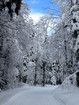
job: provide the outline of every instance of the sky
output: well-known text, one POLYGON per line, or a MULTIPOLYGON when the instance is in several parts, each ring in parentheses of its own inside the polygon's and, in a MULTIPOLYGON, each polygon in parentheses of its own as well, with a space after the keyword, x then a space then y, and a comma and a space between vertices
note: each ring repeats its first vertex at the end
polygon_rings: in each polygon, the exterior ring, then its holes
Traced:
MULTIPOLYGON (((25 3, 27 3, 30 9, 31 13, 30 15, 35 22, 37 22, 41 16, 42 16, 48 13, 47 9, 45 8, 53 7, 51 8, 58 9, 58 7, 57 6, 53 4, 52 6, 50 2, 53 0, 24 0, 25 3)), ((52 11, 56 13, 54 14, 57 14, 56 11, 52 11)))
MULTIPOLYGON (((55 14, 53 15, 57 15, 59 13, 57 12, 59 9, 59 7, 55 4, 53 4, 50 2, 54 0, 23 0, 29 7, 29 8, 31 12, 30 13, 30 17, 33 19, 34 23, 37 23, 41 17, 45 15, 46 14, 50 13, 49 8, 48 10, 49 6, 52 10, 50 11, 55 14), (55 11, 56 9, 57 11, 55 11)), ((52 32, 54 32, 54 30, 52 30, 49 26, 47 31, 49 36, 50 36, 52 32)))
POLYGON ((43 13, 44 15, 45 11, 45 8, 49 6, 50 2, 50 0, 24 0, 29 6, 31 10, 31 12, 35 13, 40 12, 38 13, 43 13))

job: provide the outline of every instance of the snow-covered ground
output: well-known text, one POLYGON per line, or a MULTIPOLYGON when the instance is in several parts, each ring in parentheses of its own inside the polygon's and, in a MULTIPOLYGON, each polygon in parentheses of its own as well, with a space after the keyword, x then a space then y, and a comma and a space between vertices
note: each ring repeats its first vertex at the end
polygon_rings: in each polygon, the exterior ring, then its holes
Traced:
POLYGON ((60 86, 61 87, 57 88, 54 92, 54 95, 55 99, 56 99, 60 102, 58 103, 62 103, 58 105, 79 105, 79 89, 77 87, 73 86, 72 86, 69 88, 64 88, 60 86))
POLYGON ((57 86, 50 86, 42 87, 36 86, 38 87, 31 86, 27 86, 27 85, 23 87, 18 89, 19 88, 11 90, 5 92, 1 92, 0 95, 0 105, 59 105, 57 100, 54 100, 56 99, 52 96, 53 90, 57 88, 57 86))
POLYGON ((62 84, 63 85, 61 85, 56 89, 55 90, 53 94, 54 94, 55 99, 57 99, 61 104, 58 105, 79 105, 79 87, 77 87, 76 74, 78 72, 79 72, 78 70, 77 72, 76 70, 76 72, 72 74, 68 77, 66 78, 62 84))
POLYGON ((64 88, 61 86, 49 86, 43 87, 37 86, 37 87, 25 85, 24 87, 20 88, 13 89, 3 92, 0 93, 0 105, 79 105, 79 89, 76 87, 72 86, 68 89, 69 88, 64 88))

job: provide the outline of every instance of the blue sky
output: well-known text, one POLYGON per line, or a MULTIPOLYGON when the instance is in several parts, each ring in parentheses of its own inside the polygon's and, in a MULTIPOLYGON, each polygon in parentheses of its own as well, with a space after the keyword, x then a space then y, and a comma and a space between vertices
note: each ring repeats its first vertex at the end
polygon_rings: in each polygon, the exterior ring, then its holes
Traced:
MULTIPOLYGON (((35 12, 36 14, 36 12, 43 13, 43 14, 47 12, 45 8, 49 8, 50 7, 55 9, 59 9, 57 8, 59 7, 54 4, 49 3, 54 0, 24 0, 29 6, 29 7, 31 11, 31 12, 35 12)), ((55 12, 54 10, 53 12, 55 12)))
MULTIPOLYGON (((36 24, 36 21, 37 23, 39 19, 46 14, 49 13, 47 9, 45 8, 50 8, 48 7, 52 8, 52 11, 50 12, 55 13, 52 15, 54 15, 58 14, 56 15, 60 14, 56 11, 54 10, 59 10, 59 7, 55 4, 50 4, 52 3, 50 2, 54 0, 24 0, 23 1, 28 4, 30 11, 31 11, 30 16, 36 24)), ((51 28, 48 28, 48 35, 50 36, 52 31, 51 28)))
POLYGON ((30 11, 34 13, 40 12, 38 13, 44 13, 42 14, 46 13, 46 10, 44 9, 50 5, 50 0, 23 0, 30 6, 28 7, 32 10, 30 11))

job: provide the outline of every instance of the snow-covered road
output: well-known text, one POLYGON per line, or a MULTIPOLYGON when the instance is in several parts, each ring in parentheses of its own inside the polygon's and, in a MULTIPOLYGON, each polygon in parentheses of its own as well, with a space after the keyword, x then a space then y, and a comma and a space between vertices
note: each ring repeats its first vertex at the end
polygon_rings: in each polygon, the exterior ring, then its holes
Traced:
POLYGON ((14 89, 13 92, 14 90, 14 95, 12 91, 13 90, 7 91, 9 92, 4 92, 4 95, 2 94, 3 95, 2 98, 1 97, 0 95, 0 103, 1 101, 1 99, 4 101, 1 103, 0 104, 1 105, 61 105, 59 103, 53 96, 54 89, 58 88, 56 87, 58 86, 54 86, 40 87, 35 87, 31 86, 31 87, 26 86, 22 88, 18 90, 19 89, 14 89))
POLYGON ((7 91, 1 92, 0 93, 0 105, 79 105, 79 88, 72 86, 71 87, 67 89, 68 88, 62 88, 61 86, 57 87, 59 86, 51 86, 41 87, 37 86, 37 87, 25 85, 24 87, 13 89, 7 91))

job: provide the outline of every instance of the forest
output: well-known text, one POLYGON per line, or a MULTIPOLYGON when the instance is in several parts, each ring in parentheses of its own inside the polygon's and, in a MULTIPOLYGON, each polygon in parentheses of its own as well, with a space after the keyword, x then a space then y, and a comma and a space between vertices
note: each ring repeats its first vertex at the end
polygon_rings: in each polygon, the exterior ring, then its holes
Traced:
POLYGON ((79 105, 79 0, 26 0, 0 0, 0 105, 79 105), (34 7, 36 7, 37 14, 32 14, 34 7), (43 11, 44 13, 40 13, 40 11, 43 11), (43 5, 46 8, 42 8, 43 5), (32 4, 31 6, 28 4, 32 4), (50 5, 48 3, 49 1, 50 5))
MULTIPOLYGON (((62 84, 65 79, 65 78, 78 71, 79 67, 79 41, 78 37, 79 33, 79 1, 77 0, 57 0, 51 1, 51 4, 56 3, 54 4, 59 6, 59 14, 56 14, 56 15, 52 13, 52 10, 48 13, 40 18, 40 19, 36 24, 30 16, 30 10, 29 5, 20 0, 0 0, 0 89, 3 90, 12 88, 17 87, 25 83, 33 86, 40 85, 44 87, 46 84, 55 85, 62 84), (49 28, 53 31, 49 33, 52 35, 48 35, 48 30, 49 28)), ((79 75, 79 73, 76 74, 79 75)))

